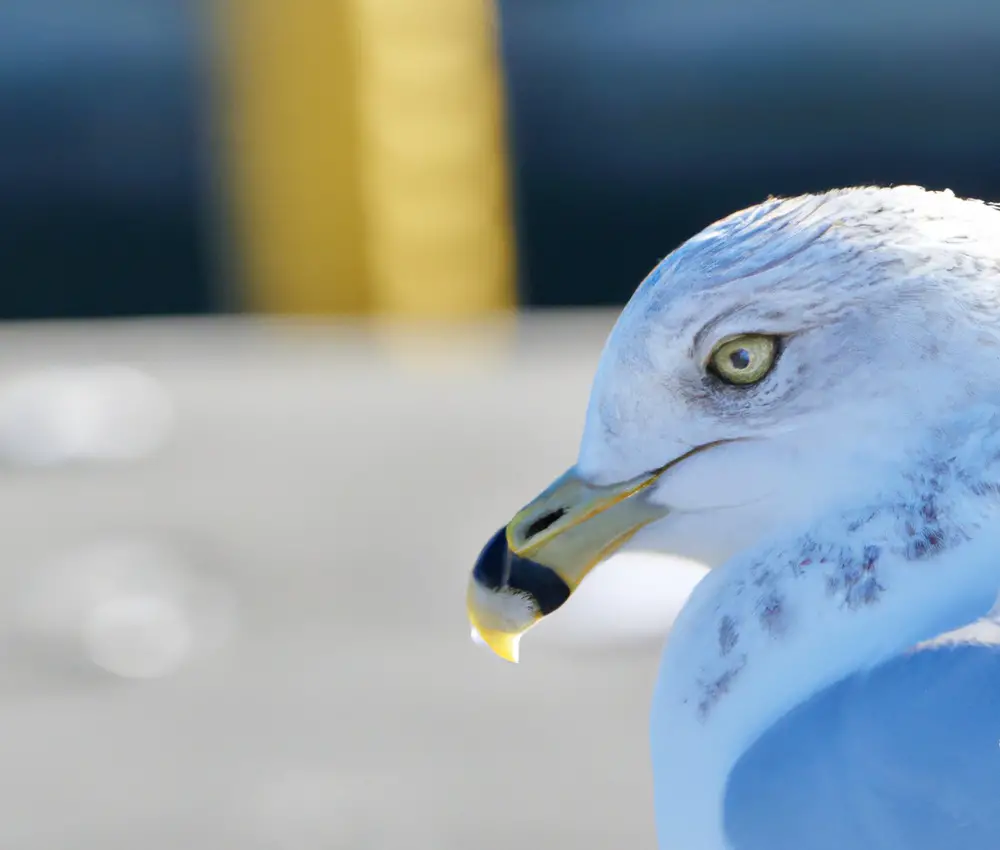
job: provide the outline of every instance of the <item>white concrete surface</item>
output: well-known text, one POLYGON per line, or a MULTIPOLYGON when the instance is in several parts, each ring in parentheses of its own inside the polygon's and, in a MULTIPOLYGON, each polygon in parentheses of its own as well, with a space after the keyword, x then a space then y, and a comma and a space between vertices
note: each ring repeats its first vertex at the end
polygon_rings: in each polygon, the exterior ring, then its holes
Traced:
POLYGON ((0 389, 50 367, 116 364, 141 370, 169 401, 171 432, 139 461, 84 453, 76 463, 25 466, 12 455, 0 478, 0 609, 5 651, 0 670, 0 846, 5 850, 412 848, 422 850, 654 848, 646 742, 647 714, 661 636, 691 577, 634 576, 641 589, 633 618, 608 617, 601 605, 603 591, 630 598, 629 586, 600 575, 592 593, 524 641, 520 666, 505 665, 471 643, 463 605, 470 564, 491 532, 574 458, 591 376, 613 313, 527 317, 515 325, 424 332, 318 323, 204 320, 8 326, 0 329, 0 389))

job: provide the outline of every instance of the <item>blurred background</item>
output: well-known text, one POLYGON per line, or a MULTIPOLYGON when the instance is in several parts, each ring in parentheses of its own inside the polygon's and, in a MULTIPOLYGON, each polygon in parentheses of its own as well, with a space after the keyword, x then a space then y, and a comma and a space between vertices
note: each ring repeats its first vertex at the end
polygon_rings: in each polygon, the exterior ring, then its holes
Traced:
POLYGON ((645 728, 659 649, 672 617, 699 573, 693 564, 651 576, 623 555, 598 570, 569 605, 528 637, 516 669, 470 642, 463 608, 467 574, 483 541, 575 457, 592 371, 617 311, 656 261, 714 219, 768 197, 860 183, 915 183, 1000 201, 1000 6, 974 0, 805 3, 753 0, 8 0, 0 4, 0 576, 0 846, 7 848, 446 848, 655 847, 645 728))

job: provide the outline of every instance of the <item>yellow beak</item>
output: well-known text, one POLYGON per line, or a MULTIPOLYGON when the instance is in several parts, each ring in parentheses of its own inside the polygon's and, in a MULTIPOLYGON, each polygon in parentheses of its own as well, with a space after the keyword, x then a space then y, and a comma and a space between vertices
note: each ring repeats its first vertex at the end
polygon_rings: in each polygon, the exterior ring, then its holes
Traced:
POLYGON ((574 466, 517 514, 512 521, 492 538, 478 558, 471 577, 467 601, 469 619, 476 633, 502 658, 516 663, 520 636, 549 613, 561 606, 591 570, 645 525, 668 514, 667 508, 647 501, 645 492, 667 467, 628 481, 606 486, 592 485, 580 477, 574 466))

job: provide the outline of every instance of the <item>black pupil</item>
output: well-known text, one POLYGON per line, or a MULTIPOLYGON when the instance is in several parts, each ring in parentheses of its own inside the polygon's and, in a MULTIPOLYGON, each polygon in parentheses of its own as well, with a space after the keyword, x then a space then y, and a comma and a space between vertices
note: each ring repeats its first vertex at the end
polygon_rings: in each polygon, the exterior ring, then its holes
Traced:
POLYGON ((751 360, 751 354, 745 349, 741 348, 731 353, 729 358, 733 368, 740 370, 745 370, 750 366, 751 360))

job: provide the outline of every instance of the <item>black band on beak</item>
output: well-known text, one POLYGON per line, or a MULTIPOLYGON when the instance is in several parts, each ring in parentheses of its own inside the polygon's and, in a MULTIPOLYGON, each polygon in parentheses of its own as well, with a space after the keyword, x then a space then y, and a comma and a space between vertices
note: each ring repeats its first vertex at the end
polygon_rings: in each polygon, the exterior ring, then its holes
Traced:
POLYGON ((484 587, 494 590, 511 589, 525 593, 532 598, 543 616, 559 608, 570 597, 570 588, 554 570, 511 552, 507 544, 506 528, 501 528, 488 542, 478 557, 473 572, 474 580, 484 587))

